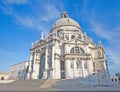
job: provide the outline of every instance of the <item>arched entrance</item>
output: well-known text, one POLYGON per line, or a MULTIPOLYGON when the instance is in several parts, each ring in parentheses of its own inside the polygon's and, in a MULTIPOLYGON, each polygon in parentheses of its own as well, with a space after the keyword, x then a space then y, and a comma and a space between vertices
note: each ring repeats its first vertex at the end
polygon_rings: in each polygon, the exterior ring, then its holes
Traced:
POLYGON ((1 80, 4 80, 4 77, 1 77, 1 80))
POLYGON ((43 76, 43 72, 45 67, 45 54, 44 52, 41 56, 40 60, 40 64, 39 75, 40 80, 43 76))
POLYGON ((64 61, 62 61, 60 62, 61 74, 61 79, 65 79, 65 65, 64 61))

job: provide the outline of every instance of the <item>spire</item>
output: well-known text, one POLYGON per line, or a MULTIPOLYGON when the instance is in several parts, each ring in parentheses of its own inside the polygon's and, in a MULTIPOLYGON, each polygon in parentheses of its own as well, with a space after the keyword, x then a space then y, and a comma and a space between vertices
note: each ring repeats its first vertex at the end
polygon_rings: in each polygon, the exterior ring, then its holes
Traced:
POLYGON ((101 40, 99 41, 98 42, 98 47, 103 48, 101 40))
POLYGON ((106 52, 104 50, 104 48, 102 44, 101 41, 102 40, 98 41, 98 47, 102 49, 104 51, 102 52, 106 52))
POLYGON ((88 33, 84 32, 84 36, 88 35, 86 34, 88 33))
POLYGON ((102 40, 98 41, 98 47, 101 47, 102 46, 101 41, 102 40))
POLYGON ((67 12, 63 12, 61 15, 61 18, 67 18, 68 16, 67 12))
POLYGON ((44 40, 44 35, 42 31, 41 34, 41 40, 44 40))

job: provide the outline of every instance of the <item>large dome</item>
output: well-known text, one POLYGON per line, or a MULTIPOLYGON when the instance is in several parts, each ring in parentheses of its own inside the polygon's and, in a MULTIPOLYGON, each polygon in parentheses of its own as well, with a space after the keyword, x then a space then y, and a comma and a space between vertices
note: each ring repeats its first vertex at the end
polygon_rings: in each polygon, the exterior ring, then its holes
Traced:
POLYGON ((79 28, 80 28, 79 24, 74 20, 68 17, 67 13, 65 11, 63 14, 62 12, 61 18, 54 23, 52 27, 52 31, 53 30, 56 28, 64 26, 73 26, 79 28))

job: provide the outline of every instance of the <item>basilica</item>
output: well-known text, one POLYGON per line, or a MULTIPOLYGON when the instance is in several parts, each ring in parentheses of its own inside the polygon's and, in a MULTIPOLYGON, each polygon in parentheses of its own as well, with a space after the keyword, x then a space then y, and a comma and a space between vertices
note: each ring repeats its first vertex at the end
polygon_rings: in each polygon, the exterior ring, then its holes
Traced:
POLYGON ((29 67, 27 75, 27 79, 68 79, 81 78, 85 78, 89 76, 94 76, 98 73, 101 78, 105 78, 109 77, 109 74, 107 65, 107 61, 105 56, 105 52, 101 42, 100 40, 97 45, 93 42, 92 38, 89 37, 81 28, 81 27, 78 22, 77 22, 73 19, 65 12, 64 11, 61 15, 61 19, 60 17, 53 25, 49 33, 45 38, 43 33, 42 32, 40 40, 38 41, 34 44, 32 44, 32 46, 30 49, 30 56, 29 67))

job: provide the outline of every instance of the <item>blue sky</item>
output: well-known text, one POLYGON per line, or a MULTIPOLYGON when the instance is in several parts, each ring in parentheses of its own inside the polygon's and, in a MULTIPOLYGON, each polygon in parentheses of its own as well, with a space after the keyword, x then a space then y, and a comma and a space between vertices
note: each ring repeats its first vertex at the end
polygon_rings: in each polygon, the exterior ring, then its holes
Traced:
POLYGON ((32 42, 35 42, 40 39, 40 36, 41 32, 44 32, 46 36, 50 31, 51 27, 55 21, 59 18, 60 18, 60 14, 64 11, 66 11, 70 17, 76 20, 80 25, 83 31, 87 33, 87 35, 91 37, 96 44, 97 44, 99 40, 101 40, 106 52, 106 57, 108 61, 109 68, 110 74, 114 74, 118 72, 120 72, 120 40, 119 42, 120 36, 120 0, 0 0, 0 72, 7 72, 9 68, 10 65, 25 61, 25 60, 29 60, 29 51, 32 42))

